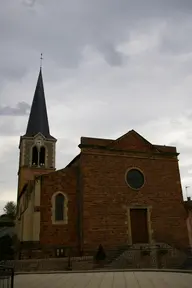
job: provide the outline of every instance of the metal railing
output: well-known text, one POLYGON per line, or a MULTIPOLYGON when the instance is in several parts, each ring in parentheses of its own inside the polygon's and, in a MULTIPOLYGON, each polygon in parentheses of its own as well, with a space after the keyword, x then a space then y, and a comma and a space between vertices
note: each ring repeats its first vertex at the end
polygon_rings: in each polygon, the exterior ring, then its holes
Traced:
POLYGON ((7 266, 3 265, 0 265, 0 288, 13 288, 14 286, 14 268, 12 267, 7 266))

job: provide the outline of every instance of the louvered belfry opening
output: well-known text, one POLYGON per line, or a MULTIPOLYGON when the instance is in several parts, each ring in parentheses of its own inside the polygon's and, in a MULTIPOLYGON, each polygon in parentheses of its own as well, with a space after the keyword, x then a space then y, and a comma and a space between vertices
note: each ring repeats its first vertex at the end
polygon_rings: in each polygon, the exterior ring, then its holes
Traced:
POLYGON ((45 158, 46 150, 44 146, 43 145, 40 149, 40 151, 39 162, 40 166, 44 166, 45 164, 45 158))
POLYGON ((32 165, 34 166, 38 166, 38 150, 36 146, 35 145, 32 149, 32 165))

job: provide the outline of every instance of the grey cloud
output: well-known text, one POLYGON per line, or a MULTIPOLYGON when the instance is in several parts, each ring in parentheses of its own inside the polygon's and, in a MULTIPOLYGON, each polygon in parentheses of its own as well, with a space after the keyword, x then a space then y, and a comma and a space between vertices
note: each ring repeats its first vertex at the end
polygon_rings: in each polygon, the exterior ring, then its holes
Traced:
POLYGON ((19 152, 18 147, 18 143, 15 143, 15 145, 9 145, 9 142, 6 147, 0 147, 3 151, 0 158, 0 167, 4 167, 1 170, 0 181, 1 179, 0 186, 0 214, 4 213, 3 212, 3 208, 5 205, 7 201, 16 201, 17 191, 17 180, 18 162, 18 158, 19 152))
MULTIPOLYGON (((125 0, 99 0, 95 1, 87 0, 59 0, 55 1, 49 0, 27 1, 2 0, 0 12, 0 64, 0 88, 1 90, 2 80, 11 86, 10 80, 18 82, 27 95, 32 95, 33 91, 28 91, 28 87, 20 83, 20 79, 34 71, 38 71, 40 53, 44 52, 45 73, 50 73, 48 79, 57 78, 57 71, 61 69, 59 84, 65 81, 70 73, 74 86, 68 90, 63 89, 56 91, 56 85, 51 87, 45 80, 45 90, 48 101, 53 97, 56 104, 57 100, 63 110, 59 114, 59 107, 53 116, 53 125, 50 125, 54 136, 56 131, 62 126, 57 145, 57 167, 62 169, 77 153, 80 136, 109 137, 114 138, 114 133, 118 133, 117 137, 133 128, 137 129, 142 122, 148 123, 157 116, 170 115, 190 105, 191 100, 186 98, 190 93, 183 83, 183 69, 178 63, 177 69, 181 72, 176 75, 174 67, 170 68, 175 62, 169 62, 170 59, 158 58, 160 53, 171 51, 173 46, 177 46, 174 51, 190 51, 191 47, 190 38, 182 34, 186 27, 190 33, 192 1, 166 0, 137 0, 133 1, 125 0), (137 56, 130 60, 128 69, 124 70, 123 64, 128 60, 125 55, 117 50, 118 45, 125 41, 129 41, 131 31, 135 29, 140 33, 148 34, 150 27, 155 27, 160 22, 167 23, 167 32, 163 31, 161 49, 154 52, 146 53, 144 58, 137 56), (85 72, 74 68, 81 64, 82 51, 87 46, 97 50, 113 69, 104 71, 100 71, 104 66, 94 74, 94 67, 84 73, 84 79, 79 76, 85 72), (70 110, 69 116, 64 123, 64 109, 68 104, 70 110), (170 89, 179 83, 183 92, 170 89), (76 140, 67 141, 67 139, 59 140, 64 135, 76 140), (103 105, 94 103, 94 99, 99 99, 103 105), (120 74, 116 74, 116 70, 122 70, 120 74), (183 43, 179 49, 180 38, 183 43), (87 107, 89 101, 94 104, 87 107), (121 69, 117 69, 113 66, 120 66, 121 69), (183 50, 185 43, 188 48, 183 50), (97 79, 102 78, 103 84, 97 79), (69 68, 63 72, 62 68, 69 68), (92 86, 91 81, 97 83, 92 86), (181 94, 186 96, 182 100, 181 94), (90 79, 86 75, 90 73, 90 79)), ((8 117, 0 117, 0 135, 17 135, 19 142, 19 135, 22 135, 27 122, 22 117, 10 118, 6 115, 27 115, 29 106, 26 102, 15 107, 11 106, 0 107, 0 114, 8 117)), ((0 163, 5 169, 1 175, 6 184, 1 185, 1 191, 7 191, 11 188, 16 190, 17 185, 18 151, 16 142, 15 146, 7 150, 0 163)), ((181 142, 178 147, 181 157, 190 157, 190 152, 186 147, 181 148, 181 142)), ((15 91, 15 97, 29 100, 15 91)), ((189 164, 183 175, 188 175, 189 164)), ((4 193, 2 199, 8 199, 8 195, 4 193)), ((35 84, 29 88, 34 89, 35 84)))
POLYGON ((179 18, 174 19, 170 19, 167 24, 167 29, 165 29, 164 34, 163 34, 161 39, 160 52, 166 52, 172 55, 176 54, 185 53, 190 53, 192 50, 192 43, 191 39, 192 31, 192 23, 191 18, 188 18, 184 19, 177 17, 179 18))
POLYGON ((4 214, 4 210, 3 209, 5 206, 7 202, 8 201, 1 201, 0 199, 0 215, 3 214, 4 214))
POLYGON ((180 169, 182 176, 186 176, 184 177, 188 176, 191 176, 192 173, 190 172, 192 168, 192 163, 191 165, 185 166, 180 165, 180 169))
POLYGON ((12 119, 7 119, 7 121, 0 121, 0 136, 14 136, 18 135, 18 129, 16 129, 15 125, 13 123, 12 119))
POLYGON ((9 199, 9 195, 6 195, 6 191, 9 190, 13 190, 15 194, 15 195, 12 196, 15 197, 17 188, 16 182, 17 180, 18 158, 19 152, 18 148, 19 138, 18 140, 18 144, 16 141, 15 145, 11 145, 9 144, 5 147, 1 148, 3 152, 1 155, 0 160, 0 166, 2 167, 0 179, 2 181, 0 184, 0 191, 1 195, 0 198, 4 200, 9 199), (12 175, 12 177, 9 176, 12 175))
MULTIPOLYGON (((2 82, 6 82, 11 81, 16 79, 20 79, 25 75, 27 71, 26 67, 21 67, 23 66, 19 65, 19 70, 17 64, 18 63, 14 63, 17 65, 15 67, 13 64, 9 63, 7 66, 7 63, 1 63, 0 78, 2 82)), ((20 56, 20 53, 19 54, 20 56)))
POLYGON ((67 153, 67 155, 65 151, 65 153, 62 153, 60 150, 60 155, 59 159, 56 160, 56 165, 57 169, 62 169, 72 161, 75 157, 76 155, 77 157, 78 153, 67 153))
POLYGON ((24 102, 20 102, 18 103, 17 103, 16 107, 4 106, 0 106, 0 116, 11 116, 9 115, 15 116, 19 116, 28 115, 29 113, 30 105, 28 103, 24 102))
MULTIPOLYGON (((15 116, 8 116, 0 119, 0 136, 4 136, 2 137, 9 136, 15 136, 19 137, 19 135, 23 135, 26 128, 26 123, 23 121, 17 121, 19 117, 15 118, 12 118, 15 116)), ((27 119, 26 120, 27 122, 27 119)))
MULTIPOLYGON (((41 51, 45 51, 48 58, 57 61, 58 66, 70 67, 75 68, 81 59, 81 53, 85 46, 89 45, 100 49, 109 65, 121 65, 123 61, 121 53, 116 51, 116 46, 122 41, 128 40, 130 30, 136 25, 142 27, 142 21, 152 19, 152 26, 160 19, 168 19, 179 13, 183 19, 182 13, 189 14, 192 8, 192 1, 181 1, 171 0, 167 1, 147 0, 146 1, 140 0, 134 1, 122 0, 118 1, 114 0, 100 0, 96 1, 80 0, 73 0, 69 1, 57 0, 57 4, 51 0, 41 0, 37 1, 27 0, 21 2, 25 5, 20 5, 19 1, 4 1, 0 4, 6 8, 0 10, 0 28, 1 42, 4 41, 6 48, 0 48, 1 54, 1 63, 4 62, 4 66, 10 68, 6 75, 12 74, 12 77, 17 77, 24 62, 28 68, 22 72, 26 73, 31 69, 31 65, 38 63, 37 56, 41 51), (14 63, 18 73, 14 72, 8 63, 10 63, 10 57, 14 59, 21 59, 20 63, 14 63), (21 42, 28 50, 28 59, 30 58, 30 65, 27 59, 27 55, 21 49, 21 42), (24 8, 27 6, 34 7, 36 3, 37 8, 32 12, 24 8)), ((3 70, 0 74, 3 74, 3 70)))
POLYGON ((102 52, 107 63, 112 66, 121 66, 123 63, 125 58, 123 54, 116 50, 116 49, 112 43, 103 43, 102 45, 98 47, 99 51, 101 51, 102 52))
MULTIPOLYGON (((171 146, 175 146, 180 154, 179 157, 179 161, 180 173, 183 186, 183 192, 185 192, 184 190, 186 185, 190 185, 192 189, 192 165, 191 154, 192 150, 190 145, 187 146, 184 142, 183 144, 182 138, 180 141, 174 141, 176 142, 167 143, 171 146)), ((189 191, 189 194, 192 193, 192 192, 191 188, 189 191)), ((185 196, 185 193, 184 194, 185 196)), ((192 194, 191 195, 192 197, 192 194)))
POLYGON ((29 7, 33 7, 35 5, 36 1, 37 0, 23 0, 22 3, 23 5, 29 7))

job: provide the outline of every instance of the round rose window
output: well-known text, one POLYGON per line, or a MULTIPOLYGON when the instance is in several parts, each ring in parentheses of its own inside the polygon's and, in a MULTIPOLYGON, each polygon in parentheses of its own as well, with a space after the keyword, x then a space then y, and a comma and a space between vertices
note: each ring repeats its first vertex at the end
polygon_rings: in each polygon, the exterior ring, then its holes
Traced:
POLYGON ((141 188, 144 184, 144 176, 140 170, 136 169, 131 169, 127 172, 126 177, 127 184, 133 189, 137 189, 136 190, 141 188))

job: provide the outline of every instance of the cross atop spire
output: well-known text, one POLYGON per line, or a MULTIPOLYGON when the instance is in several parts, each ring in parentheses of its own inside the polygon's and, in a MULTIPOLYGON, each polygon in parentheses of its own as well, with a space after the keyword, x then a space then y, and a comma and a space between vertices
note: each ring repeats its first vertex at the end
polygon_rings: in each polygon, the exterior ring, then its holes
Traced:
POLYGON ((43 56, 42 52, 41 54, 40 61, 40 70, 42 68, 43 56))

